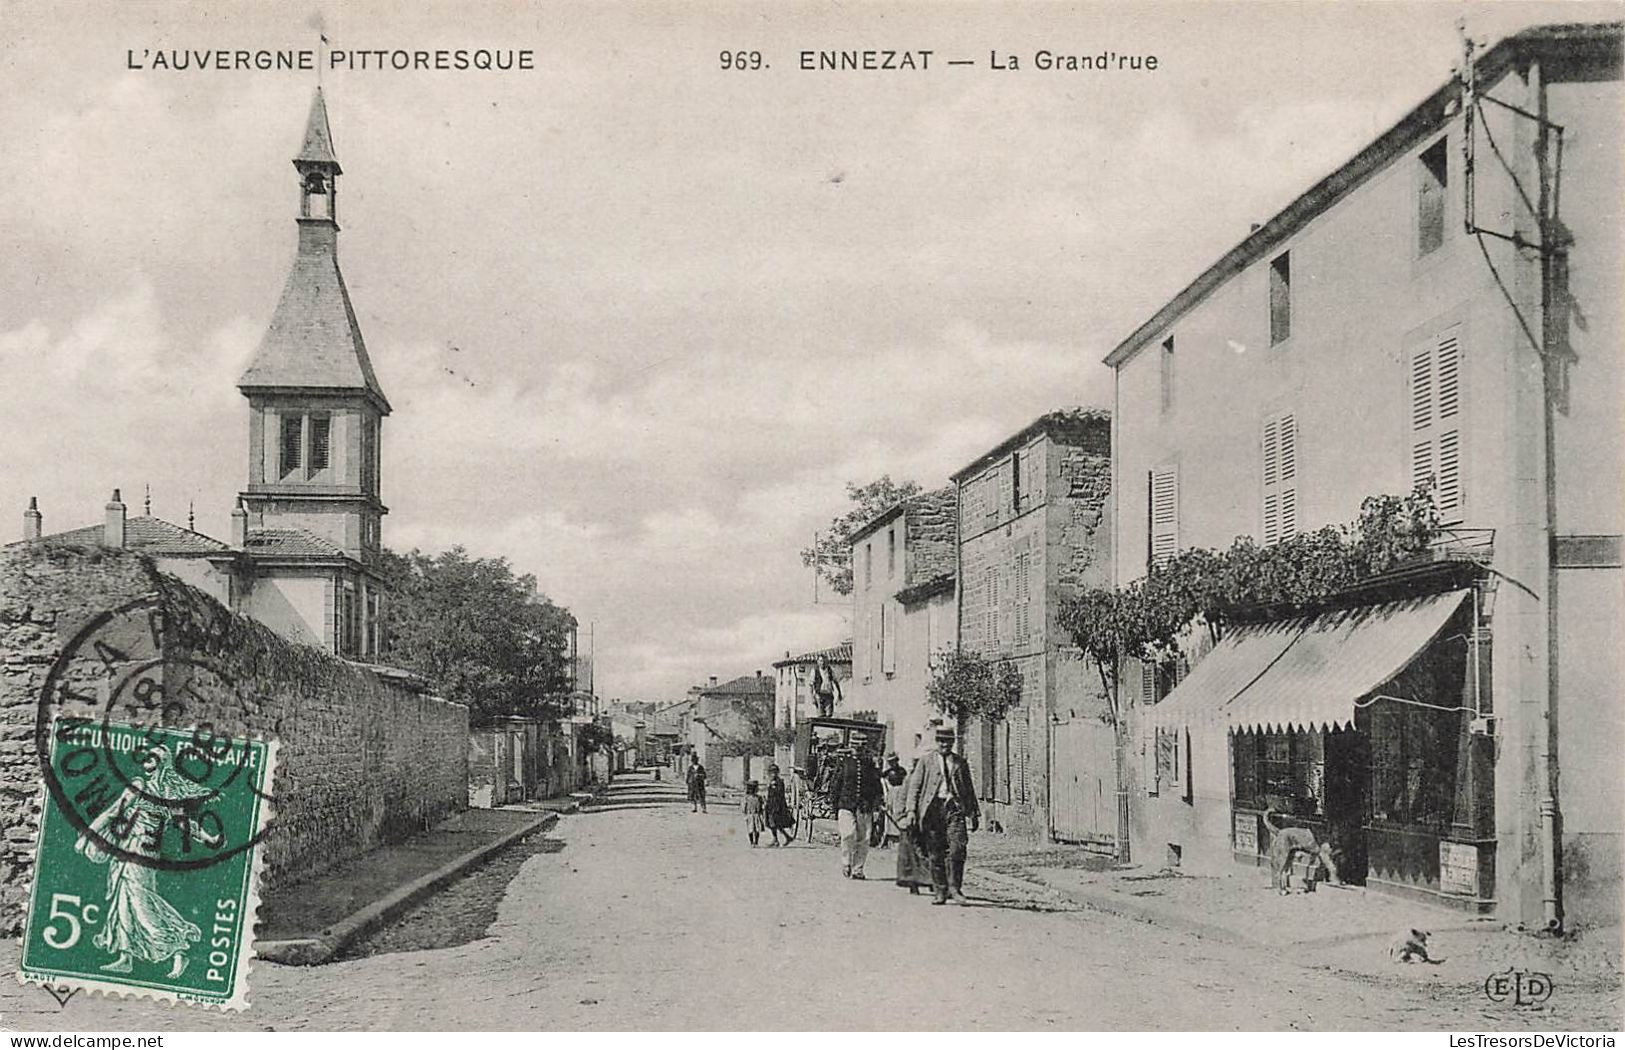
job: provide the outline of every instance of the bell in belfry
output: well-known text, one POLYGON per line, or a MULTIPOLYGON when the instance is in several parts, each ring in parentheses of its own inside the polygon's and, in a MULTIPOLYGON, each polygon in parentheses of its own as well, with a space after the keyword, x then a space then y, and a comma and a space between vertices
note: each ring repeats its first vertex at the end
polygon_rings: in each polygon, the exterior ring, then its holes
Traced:
POLYGON ((305 176, 305 191, 311 195, 325 195, 327 191, 324 173, 317 171, 308 171, 305 176))

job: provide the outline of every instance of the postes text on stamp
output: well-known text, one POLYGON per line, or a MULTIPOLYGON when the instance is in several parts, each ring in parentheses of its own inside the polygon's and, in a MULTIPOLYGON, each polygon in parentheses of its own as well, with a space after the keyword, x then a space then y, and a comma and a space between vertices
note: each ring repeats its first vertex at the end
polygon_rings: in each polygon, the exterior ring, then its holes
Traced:
POLYGON ((45 793, 20 971, 23 981, 239 1008, 247 1006, 247 981, 257 906, 258 848, 268 822, 276 753, 275 742, 220 734, 205 726, 187 728, 61 715, 53 720, 44 774, 56 789, 45 793))

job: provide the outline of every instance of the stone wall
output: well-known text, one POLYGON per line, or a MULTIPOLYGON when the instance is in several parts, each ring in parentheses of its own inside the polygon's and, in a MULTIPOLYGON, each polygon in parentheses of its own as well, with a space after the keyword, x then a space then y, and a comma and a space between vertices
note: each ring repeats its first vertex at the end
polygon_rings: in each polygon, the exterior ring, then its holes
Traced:
POLYGON ((100 719, 107 699, 142 666, 161 681, 165 698, 185 698, 177 724, 211 723, 226 734, 262 736, 279 740, 272 826, 262 847, 266 888, 307 878, 362 852, 434 824, 467 802, 468 709, 427 695, 404 673, 366 667, 287 641, 259 623, 232 615, 211 597, 155 569, 151 561, 132 551, 20 544, 0 550, 0 897, 0 933, 19 929, 42 793, 34 730, 48 673, 60 663, 59 682, 85 701, 68 700, 63 710, 100 719), (83 644, 65 659, 65 649, 87 628, 107 644, 97 657, 83 644))

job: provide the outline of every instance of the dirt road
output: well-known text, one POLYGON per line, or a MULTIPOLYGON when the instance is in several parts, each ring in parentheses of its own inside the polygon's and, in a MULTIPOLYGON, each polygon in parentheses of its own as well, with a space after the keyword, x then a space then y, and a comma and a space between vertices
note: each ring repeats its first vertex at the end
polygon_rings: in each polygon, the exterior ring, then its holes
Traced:
POLYGON ((0 986, 0 1015, 20 1028, 160 1030, 167 1028, 328 1029, 1161 1029, 1192 1030, 1580 1028, 1609 1022, 1576 1002, 1536 1016, 1491 1012, 1476 989, 1437 989, 1364 981, 1072 906, 1059 899, 972 881, 976 907, 937 907, 890 884, 891 851, 873 854, 866 882, 841 879, 837 851, 827 844, 751 849, 734 808, 718 802, 708 814, 692 814, 674 785, 637 777, 619 780, 604 802, 557 825, 547 849, 531 847, 505 890, 499 877, 472 884, 463 896, 484 894, 486 900, 433 900, 378 942, 379 953, 308 970, 260 964, 251 977, 253 1007, 241 1016, 78 995, 61 1010, 40 990, 0 986), (436 922, 451 926, 495 903, 495 918, 481 940, 432 950, 399 951, 414 943, 439 943, 436 922))

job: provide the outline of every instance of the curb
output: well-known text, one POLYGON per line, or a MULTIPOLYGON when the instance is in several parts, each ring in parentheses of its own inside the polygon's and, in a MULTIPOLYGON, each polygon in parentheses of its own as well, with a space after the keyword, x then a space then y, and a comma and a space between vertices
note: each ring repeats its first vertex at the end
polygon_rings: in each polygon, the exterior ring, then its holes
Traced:
POLYGON ((537 831, 552 827, 559 820, 559 813, 543 814, 494 841, 458 856, 441 867, 416 879, 336 922, 316 937, 277 941, 256 941, 254 948, 254 958, 287 965, 318 965, 326 963, 356 940, 397 916, 446 883, 513 843, 537 831))

